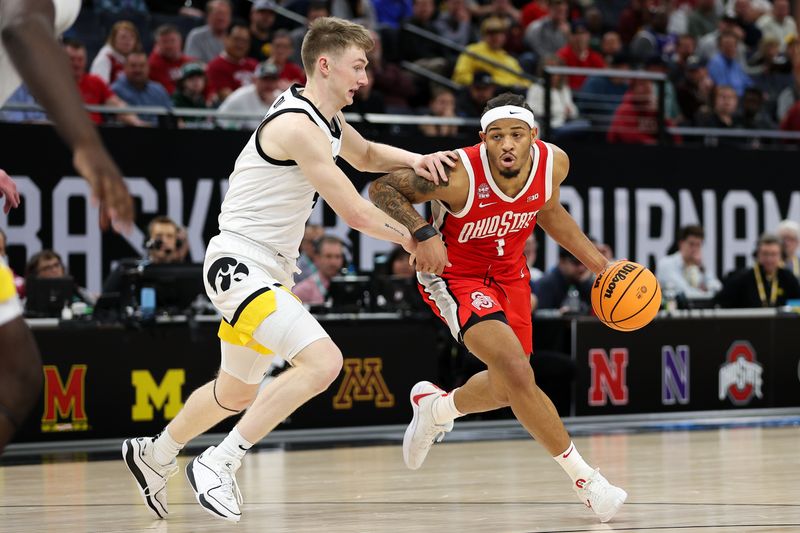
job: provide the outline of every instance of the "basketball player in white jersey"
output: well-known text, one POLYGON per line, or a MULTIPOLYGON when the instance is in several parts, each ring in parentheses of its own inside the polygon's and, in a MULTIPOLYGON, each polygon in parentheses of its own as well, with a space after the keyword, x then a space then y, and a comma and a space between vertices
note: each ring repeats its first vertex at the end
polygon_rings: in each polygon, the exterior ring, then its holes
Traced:
MULTIPOLYGON (((81 0, 0 0, 0 107, 24 79, 37 101, 44 106, 62 136, 73 150, 75 167, 90 183, 94 197, 100 205, 102 227, 107 227, 110 219, 124 231, 132 222, 132 202, 119 171, 105 150, 84 108, 62 49, 54 38, 72 25, 80 9, 81 0)), ((33 338, 21 315, 22 311, 13 282, 13 276, 4 262, 0 261, 0 454, 35 402, 41 388, 42 374, 40 357, 33 338)), ((19 197, 14 182, 0 168, 0 193, 6 197, 5 212, 19 204, 19 197)), ((3 149, 13 149, 13 141, 7 139, 3 149)))
POLYGON ((219 330, 222 356, 218 377, 192 393, 183 409, 158 437, 127 439, 123 444, 123 458, 136 480, 149 512, 158 519, 167 516, 166 480, 177 471, 176 456, 185 443, 226 418, 247 409, 238 424, 218 446, 209 448, 187 466, 186 473, 200 506, 213 516, 235 522, 240 521, 242 499, 234 476, 246 452, 301 405, 327 388, 339 374, 343 360, 340 350, 290 290, 306 222, 318 193, 348 225, 372 237, 393 241, 413 252, 416 243, 407 229, 361 197, 334 161, 340 155, 356 168, 366 171, 407 168, 432 179, 445 178, 444 165, 452 165, 453 152, 422 156, 388 146, 367 142, 345 121, 340 109, 352 102, 355 91, 367 84, 366 55, 374 43, 364 27, 336 18, 320 18, 312 23, 303 41, 301 54, 308 79, 305 89, 295 85, 277 98, 237 159, 219 217, 220 233, 210 241, 205 258, 204 277, 208 296, 224 317, 219 330), (274 353, 293 366, 259 391, 260 385, 274 353))
MULTIPOLYGON (((559 189, 569 170, 569 157, 558 147, 538 140, 532 111, 522 96, 504 93, 489 101, 481 118, 481 144, 458 150, 460 159, 450 174, 446 188, 421 179, 410 170, 398 170, 371 183, 370 198, 380 207, 416 234, 427 228, 433 237, 440 230, 453 265, 440 274, 418 272, 419 287, 427 304, 448 325, 455 338, 488 367, 472 377, 461 387, 447 393, 426 380, 415 384, 410 395, 413 417, 403 440, 404 462, 412 470, 421 467, 433 443, 453 428, 453 420, 465 414, 483 412, 510 406, 521 424, 550 454, 570 477, 578 497, 604 522, 610 520, 624 503, 627 493, 609 482, 583 460, 570 438, 549 398, 537 386, 529 358, 532 354, 530 275, 524 255, 524 244, 537 223, 557 242, 569 250, 597 275, 609 265, 559 201, 559 189), (411 204, 432 201, 433 225, 427 223, 411 204)), ((422 268, 429 263, 429 250, 439 257, 438 238, 418 243, 416 260, 422 268)))

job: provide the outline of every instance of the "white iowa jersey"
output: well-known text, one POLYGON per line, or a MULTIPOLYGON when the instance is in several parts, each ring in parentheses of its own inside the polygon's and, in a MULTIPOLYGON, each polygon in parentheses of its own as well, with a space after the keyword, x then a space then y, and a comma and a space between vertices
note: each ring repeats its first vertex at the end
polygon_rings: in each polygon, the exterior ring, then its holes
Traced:
MULTIPOLYGON (((21 79, 17 73, 8 55, 0 41, 0 105, 2 105, 17 88, 21 84, 21 79)), ((54 28, 56 36, 60 35, 70 27, 76 19, 80 10, 81 4, 81 0, 53 0, 55 11, 54 28)))
MULTIPOLYGON (((337 157, 341 148, 342 129, 337 117, 331 125, 313 104, 302 96, 302 86, 294 85, 280 95, 271 106, 260 126, 256 129, 237 159, 229 181, 229 188, 223 201, 219 218, 219 230, 242 235, 255 242, 269 245, 286 258, 294 259, 298 257, 305 224, 311 213, 315 200, 316 191, 293 160, 284 161, 273 159, 261 149, 257 139, 262 128, 276 117, 285 113, 301 113, 307 115, 329 138, 332 159, 337 157)), ((270 135, 280 135, 281 131, 270 131, 270 135)))

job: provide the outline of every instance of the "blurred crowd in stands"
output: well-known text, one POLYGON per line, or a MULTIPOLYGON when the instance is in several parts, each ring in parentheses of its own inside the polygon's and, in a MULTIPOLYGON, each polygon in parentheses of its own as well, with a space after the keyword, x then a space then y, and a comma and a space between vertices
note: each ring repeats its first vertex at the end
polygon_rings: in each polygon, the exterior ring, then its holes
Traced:
MULTIPOLYGON (((299 50, 307 25, 283 15, 285 9, 309 21, 331 14, 360 22, 372 30, 376 46, 369 55, 368 82, 345 112, 435 115, 439 117, 478 117, 488 99, 507 89, 525 95, 537 115, 543 114, 545 105, 544 67, 562 66, 649 72, 664 75, 664 117, 658 115, 659 82, 616 75, 552 75, 550 79, 550 138, 558 138, 602 131, 609 142, 657 143, 660 124, 735 129, 800 131, 800 42, 789 0, 440 0, 265 0, 96 0, 85 3, 77 23, 67 34, 63 44, 86 104, 153 106, 249 114, 250 120, 236 120, 231 115, 212 121, 207 113, 178 117, 143 113, 91 114, 95 122, 143 126, 254 128, 277 94, 292 85, 306 82, 299 50)), ((422 125, 418 132, 431 136, 454 136, 465 130, 453 125, 422 125)), ((1 117, 8 121, 40 121, 47 118, 37 112, 4 110, 1 117)), ((10 103, 35 103, 24 85, 12 96, 10 103)), ((706 144, 727 143, 726 137, 706 137, 706 144)))

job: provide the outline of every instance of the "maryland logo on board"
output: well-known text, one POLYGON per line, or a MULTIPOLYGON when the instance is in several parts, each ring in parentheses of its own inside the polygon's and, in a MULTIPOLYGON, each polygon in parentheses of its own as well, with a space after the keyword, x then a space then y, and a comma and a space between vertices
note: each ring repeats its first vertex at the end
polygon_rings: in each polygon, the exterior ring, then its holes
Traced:
POLYGON ((85 378, 88 365, 78 364, 71 366, 66 381, 63 381, 58 369, 55 365, 44 365, 44 410, 41 422, 41 432, 85 431, 89 430, 88 419, 85 408, 85 378))
POLYGON ((343 364, 344 376, 337 392, 333 399, 333 409, 351 409, 354 401, 374 402, 376 408, 389 408, 395 406, 395 398, 389 390, 382 375, 382 359, 378 357, 371 358, 345 358, 343 364))

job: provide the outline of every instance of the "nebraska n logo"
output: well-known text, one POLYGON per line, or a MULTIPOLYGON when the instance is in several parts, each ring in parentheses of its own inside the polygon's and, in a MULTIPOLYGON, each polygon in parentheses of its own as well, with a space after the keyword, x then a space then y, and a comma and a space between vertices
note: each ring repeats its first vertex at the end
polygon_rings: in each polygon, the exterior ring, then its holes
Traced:
POLYGON ((387 408, 395 406, 395 399, 389 390, 382 376, 382 358, 374 357, 372 358, 346 358, 343 363, 344 375, 340 386, 333 400, 333 409, 351 409, 354 401, 374 401, 375 406, 379 408, 387 408))

